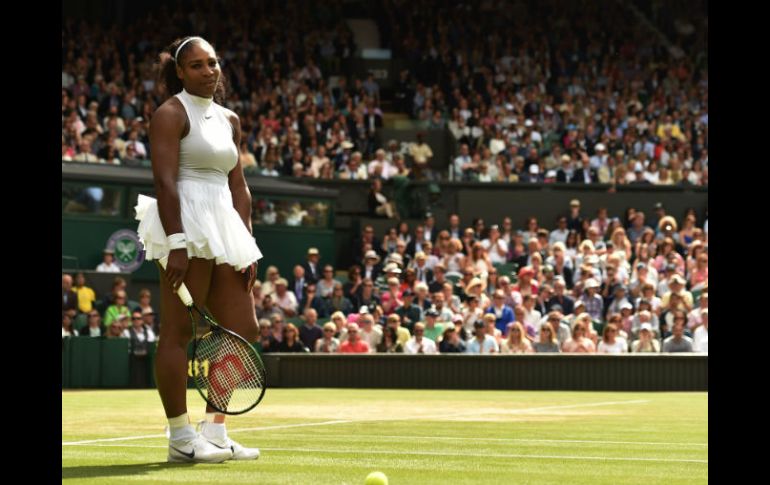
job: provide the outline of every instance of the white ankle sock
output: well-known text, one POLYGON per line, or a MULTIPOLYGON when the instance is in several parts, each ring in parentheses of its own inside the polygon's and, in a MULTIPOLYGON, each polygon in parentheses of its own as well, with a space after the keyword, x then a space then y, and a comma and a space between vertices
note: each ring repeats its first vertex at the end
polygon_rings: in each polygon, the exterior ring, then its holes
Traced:
POLYGON ((213 438, 226 438, 226 429, 224 423, 215 423, 207 421, 205 426, 203 428, 203 433, 206 437, 213 438))
POLYGON ((184 439, 191 439, 196 435, 194 427, 190 425, 187 413, 186 413, 174 418, 168 418, 170 437, 172 441, 184 439))

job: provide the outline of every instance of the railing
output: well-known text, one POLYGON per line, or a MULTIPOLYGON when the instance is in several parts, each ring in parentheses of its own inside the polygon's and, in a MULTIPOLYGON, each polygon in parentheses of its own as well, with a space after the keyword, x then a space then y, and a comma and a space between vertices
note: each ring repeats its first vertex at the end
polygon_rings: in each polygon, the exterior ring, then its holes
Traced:
MULTIPOLYGON (((463 354, 423 355, 388 354, 303 354, 271 353, 262 355, 267 369, 268 387, 391 388, 442 389, 557 390, 613 391, 708 391, 708 356, 704 354, 637 354, 615 355, 554 354, 500 355, 467 355, 463 354)), ((62 340, 62 388, 79 388, 128 387, 131 367, 127 339, 109 339, 77 337, 62 340)), ((156 346, 152 342, 143 380, 149 388, 154 386, 152 367, 156 346)))

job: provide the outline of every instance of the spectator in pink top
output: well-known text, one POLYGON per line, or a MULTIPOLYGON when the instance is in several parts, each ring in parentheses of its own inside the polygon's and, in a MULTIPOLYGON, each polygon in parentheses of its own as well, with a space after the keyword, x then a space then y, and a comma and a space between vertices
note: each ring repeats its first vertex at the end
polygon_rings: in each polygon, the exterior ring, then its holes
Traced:
POLYGON ((694 291, 701 290, 708 282, 708 253, 700 253, 697 257, 695 266, 690 274, 689 281, 691 290, 694 291))

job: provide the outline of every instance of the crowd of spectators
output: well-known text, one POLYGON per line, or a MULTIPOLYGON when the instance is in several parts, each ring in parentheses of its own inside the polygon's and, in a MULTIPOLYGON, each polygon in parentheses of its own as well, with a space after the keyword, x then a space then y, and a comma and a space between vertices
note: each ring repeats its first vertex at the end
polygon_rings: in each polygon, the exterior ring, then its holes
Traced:
POLYGON ((511 217, 489 227, 481 217, 465 228, 454 213, 441 228, 430 213, 423 223, 411 228, 403 221, 379 236, 367 225, 354 245, 355 264, 341 273, 329 264, 322 264, 318 248, 309 248, 305 260, 296 264, 287 279, 272 265, 266 269, 265 280, 254 285, 255 309, 261 329, 260 343, 263 351, 440 353, 445 352, 495 353, 562 352, 616 353, 637 352, 708 352, 708 219, 699 220, 695 210, 690 210, 678 221, 658 203, 649 214, 630 208, 621 219, 602 208, 595 215, 582 213, 580 201, 575 199, 550 231, 534 217, 528 218, 522 229, 515 229, 511 217), (289 346, 282 344, 288 331, 296 333, 289 346))
POLYGON ((407 60, 396 87, 397 108, 429 128, 449 128, 458 145, 459 156, 450 163, 449 175, 455 180, 542 182, 677 184, 708 185, 708 82, 706 42, 707 19, 677 21, 692 35, 672 47, 621 3, 537 1, 518 3, 503 9, 499 2, 483 2, 478 9, 466 4, 447 4, 438 9, 432 1, 400 2, 384 0, 379 25, 395 57, 407 60))
MULTIPOLYGON (((215 45, 228 89, 224 105, 240 115, 243 134, 239 159, 246 172, 265 176, 355 179, 374 179, 368 203, 373 214, 396 218, 395 206, 383 195, 381 182, 398 177, 508 183, 546 182, 708 186, 708 123, 707 16, 684 17, 683 2, 653 2, 641 9, 652 21, 652 28, 620 2, 562 2, 556 0, 441 4, 428 0, 382 0, 371 7, 384 46, 393 52, 394 65, 403 65, 391 90, 382 90, 372 74, 361 76, 352 71, 357 48, 345 20, 347 3, 291 0, 284 2, 209 3, 182 10, 161 5, 125 24, 106 26, 65 17, 62 30, 62 161, 149 166, 149 119, 166 96, 152 69, 159 52, 175 38, 196 31, 215 45), (434 152, 421 134, 414 143, 377 142, 386 103, 426 129, 448 129, 457 144, 444 175, 427 168, 434 152)), ((582 214, 577 200, 548 230, 532 217, 516 230, 510 217, 488 226, 481 217, 465 228, 453 214, 441 229, 430 216, 417 228, 401 223, 379 236, 367 225, 355 247, 356 263, 341 281, 313 247, 286 279, 272 266, 254 291, 263 351, 384 352, 638 352, 708 351, 708 223, 692 211, 674 219, 660 206, 650 213, 631 210, 622 215, 582 214)), ((64 274, 62 335, 131 336, 132 313, 119 289, 102 299, 103 309, 80 304, 84 286, 64 274), (71 288, 77 288, 77 308, 72 308, 71 288)), ((137 319, 158 330, 144 306, 137 319)))
POLYGON ((69 337, 121 338, 130 339, 130 347, 133 354, 135 350, 141 355, 146 355, 146 343, 156 341, 160 328, 159 316, 152 306, 152 293, 146 288, 141 288, 137 294, 138 300, 128 300, 126 280, 118 275, 114 278, 111 290, 107 294, 99 295, 88 284, 84 273, 80 272, 74 275, 66 273, 62 274, 62 338, 69 337))
POLYGON ((616 2, 483 2, 477 9, 465 4, 438 4, 429 0, 410 2, 382 0, 373 9, 383 43, 404 66, 392 91, 392 110, 406 113, 427 129, 448 129, 456 141, 458 156, 446 162, 447 174, 434 173, 425 167, 433 155, 429 145, 420 140, 391 140, 379 147, 375 133, 383 124, 381 89, 373 75, 354 76, 350 66, 357 47, 345 22, 345 5, 339 2, 316 4, 298 0, 286 4, 269 2, 257 9, 238 3, 219 13, 216 3, 197 10, 197 15, 162 7, 131 24, 106 28, 65 18, 62 34, 62 160, 119 164, 148 158, 147 127, 153 112, 166 96, 154 79, 153 64, 159 51, 174 37, 194 30, 209 38, 218 50, 229 89, 225 105, 240 115, 244 134, 239 153, 246 171, 271 176, 355 179, 401 176, 487 182, 556 182, 671 185, 675 184, 708 185, 708 127, 707 16, 681 21, 675 7, 654 6, 664 30, 672 28, 676 44, 671 46, 627 8, 616 2))

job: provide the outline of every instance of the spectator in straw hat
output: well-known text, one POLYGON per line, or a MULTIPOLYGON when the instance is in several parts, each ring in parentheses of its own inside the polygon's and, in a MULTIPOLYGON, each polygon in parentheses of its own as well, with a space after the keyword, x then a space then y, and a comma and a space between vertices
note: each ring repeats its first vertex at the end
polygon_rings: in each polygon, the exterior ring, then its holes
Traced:
POLYGON ((400 285, 400 278, 402 271, 397 263, 393 262, 389 260, 375 282, 375 286, 380 297, 382 300, 383 293, 389 289, 389 280, 394 277, 400 285))
POLYGON ((363 279, 368 278, 375 282, 382 272, 382 265, 380 264, 381 258, 374 250, 369 250, 365 252, 361 275, 363 279))
POLYGON ((465 287, 464 291, 468 298, 472 296, 478 298, 479 302, 479 307, 483 309, 488 307, 490 303, 489 299, 483 291, 484 285, 481 279, 477 277, 473 277, 470 281, 465 287))
POLYGON ((428 284, 429 282, 433 281, 433 271, 427 267, 427 258, 426 254, 422 251, 418 251, 415 255, 412 263, 415 273, 416 277, 416 281, 421 282, 428 284))
POLYGON ((308 282, 309 283, 318 281, 322 277, 321 270, 319 263, 320 259, 320 253, 318 249, 314 247, 310 247, 307 252, 307 260, 302 265, 305 271, 304 275, 308 282))
POLYGON ((274 299, 275 303, 283 312, 286 317, 292 317, 297 315, 298 303, 294 294, 286 289, 289 287, 286 279, 281 277, 276 280, 275 285, 275 292, 274 299))
POLYGON ((675 293, 681 297, 680 304, 676 308, 676 309, 690 312, 693 306, 693 297, 691 292, 685 290, 685 279, 678 273, 672 276, 668 281, 670 290, 663 295, 661 299, 661 307, 669 307, 670 296, 675 293))

